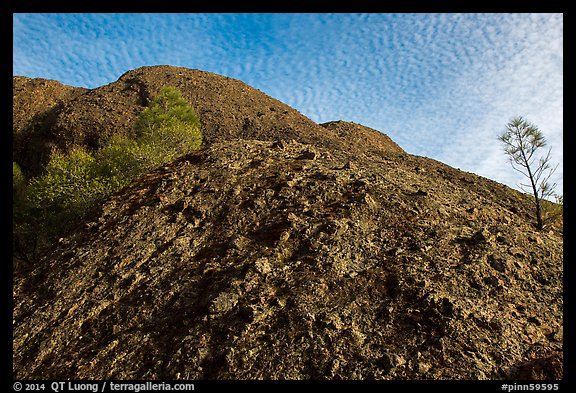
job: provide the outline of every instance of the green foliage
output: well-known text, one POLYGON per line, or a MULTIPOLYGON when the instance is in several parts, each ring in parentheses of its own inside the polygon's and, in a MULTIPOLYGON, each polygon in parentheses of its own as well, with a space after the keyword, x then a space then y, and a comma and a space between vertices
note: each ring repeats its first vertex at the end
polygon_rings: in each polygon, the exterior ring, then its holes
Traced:
POLYGON ((46 168, 45 175, 31 179, 28 185, 28 200, 33 208, 42 209, 47 209, 54 212, 59 212, 65 210, 71 211, 73 216, 80 216, 90 207, 116 189, 119 180, 114 176, 104 176, 100 174, 102 165, 94 155, 81 148, 77 148, 66 155, 58 153, 53 155, 46 168))
POLYGON ((26 184, 26 181, 21 169, 19 165, 15 162, 13 162, 13 199, 18 199, 19 195, 22 194, 26 184))
POLYGON ((178 156, 197 149, 201 146, 202 140, 199 118, 193 110, 182 97, 180 91, 173 87, 163 87, 158 95, 142 113, 135 125, 137 137, 141 145, 146 145, 154 148, 157 153, 153 159, 157 163, 162 163, 173 159, 178 156))
POLYGON ((37 246, 42 247, 52 242, 64 231, 83 218, 89 211, 139 176, 156 167, 199 148, 202 141, 200 122, 194 111, 185 101, 178 90, 172 87, 165 87, 142 113, 135 125, 135 138, 118 134, 110 138, 105 146, 93 153, 81 148, 75 148, 67 154, 57 153, 52 156, 42 175, 29 180, 27 185, 19 165, 13 163, 14 212, 15 224, 13 228, 16 240, 13 249, 20 249, 21 259, 32 259, 37 246))
POLYGON ((24 177, 21 169, 19 165, 15 162, 13 162, 13 186, 14 188, 19 187, 23 184, 24 180, 24 177))

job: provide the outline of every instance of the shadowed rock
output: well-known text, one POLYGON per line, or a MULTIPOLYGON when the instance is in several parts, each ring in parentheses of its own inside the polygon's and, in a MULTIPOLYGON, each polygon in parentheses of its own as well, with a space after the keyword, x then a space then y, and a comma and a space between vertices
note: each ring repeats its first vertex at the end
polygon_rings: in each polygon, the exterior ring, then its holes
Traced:
MULTIPOLYGON (((50 143, 64 150, 76 143, 96 147, 105 134, 128 132, 137 114, 162 85, 176 85, 200 114, 208 144, 203 148, 143 176, 110 198, 27 271, 14 272, 13 373, 14 379, 471 379, 561 377, 563 286, 563 241, 561 224, 538 234, 529 221, 532 199, 503 185, 427 158, 410 155, 378 131, 353 123, 335 122, 317 125, 294 110, 239 81, 200 71, 165 66, 143 68, 125 73, 117 82, 91 91, 53 85, 39 112, 61 105, 33 130, 44 130, 50 143)), ((43 149, 20 138, 18 157, 32 167, 33 153, 43 149)), ((15 118, 14 135, 24 132, 30 122, 20 113, 15 118)), ((26 79, 15 79, 15 93, 24 94, 19 84, 26 79)), ((15 103, 35 104, 21 96, 15 103)))

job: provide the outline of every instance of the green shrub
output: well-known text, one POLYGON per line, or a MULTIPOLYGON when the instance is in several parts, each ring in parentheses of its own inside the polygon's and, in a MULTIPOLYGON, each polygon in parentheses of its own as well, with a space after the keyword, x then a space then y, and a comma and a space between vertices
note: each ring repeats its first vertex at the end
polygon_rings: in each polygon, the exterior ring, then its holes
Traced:
POLYGON ((109 139, 108 144, 96 153, 98 162, 97 173, 104 177, 118 179, 118 190, 137 177, 153 167, 150 163, 151 159, 143 158, 142 149, 139 143, 135 140, 123 135, 116 135, 109 139))
POLYGON ((13 199, 14 201, 18 200, 20 195, 23 193, 26 183, 25 178, 19 165, 15 162, 13 162, 13 199))
POLYGON ((59 153, 54 154, 46 167, 44 175, 31 179, 28 185, 28 201, 33 208, 46 209, 57 212, 63 210, 83 211, 99 199, 108 194, 114 182, 114 178, 103 178, 98 175, 98 164, 94 155, 81 148, 76 148, 66 155, 59 153))
MULTIPOLYGON (((202 142, 199 119, 192 108, 188 105, 176 88, 166 87, 161 90, 159 94, 142 113, 135 125, 135 138, 119 134, 111 137, 101 149, 95 152, 90 152, 83 148, 75 148, 67 154, 57 153, 52 156, 42 175, 31 179, 26 183, 18 164, 13 163, 13 181, 14 195, 19 194, 14 199, 14 231, 18 250, 25 250, 24 243, 42 246, 49 244, 64 231, 86 216, 89 211, 139 176, 154 168, 199 148, 202 142)), ((20 254, 31 254, 23 251, 20 254)))
POLYGON ((146 109, 145 108, 134 126, 139 144, 153 147, 154 154, 150 158, 156 163, 160 164, 197 149, 201 147, 202 137, 200 126, 200 120, 194 111, 182 97, 180 91, 174 87, 164 87, 146 109))
POLYGON ((13 162, 13 188, 15 189, 21 187, 25 180, 21 169, 19 165, 15 162, 13 162))

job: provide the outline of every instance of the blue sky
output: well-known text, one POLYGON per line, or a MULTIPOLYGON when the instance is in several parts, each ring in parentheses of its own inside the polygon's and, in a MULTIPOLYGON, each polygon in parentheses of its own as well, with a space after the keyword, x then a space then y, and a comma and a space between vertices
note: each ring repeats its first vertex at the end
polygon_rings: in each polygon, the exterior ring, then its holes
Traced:
POLYGON ((204 70, 238 79, 293 107, 316 122, 339 120, 353 121, 383 131, 409 153, 433 158, 460 169, 487 177, 515 188, 526 180, 511 168, 496 137, 514 115, 522 115, 542 130, 552 148, 553 161, 559 165, 553 180, 558 183, 557 192, 563 194, 563 14, 439 14, 147 14, 13 14, 13 74, 54 79, 66 84, 93 88, 115 81, 126 71, 145 65, 167 64, 204 70))

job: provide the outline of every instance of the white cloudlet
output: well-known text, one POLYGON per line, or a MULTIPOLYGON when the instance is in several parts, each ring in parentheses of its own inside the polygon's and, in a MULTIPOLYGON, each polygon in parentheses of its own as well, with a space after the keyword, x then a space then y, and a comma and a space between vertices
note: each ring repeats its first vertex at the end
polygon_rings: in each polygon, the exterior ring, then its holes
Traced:
POLYGON ((408 152, 434 158, 460 168, 514 186, 519 180, 506 162, 495 136, 513 115, 524 115, 543 130, 560 165, 557 174, 562 189, 563 97, 563 16, 559 14, 61 14, 15 14, 14 18, 13 61, 14 73, 55 79, 68 84, 95 87, 115 80, 126 71, 143 65, 169 64, 206 70, 239 79, 290 105, 317 122, 341 119, 357 122, 385 132, 408 152))
POLYGON ((538 23, 516 15, 502 17, 498 24, 499 28, 485 29, 482 38, 474 43, 483 54, 483 59, 472 64, 471 68, 456 79, 450 89, 453 93, 452 100, 460 107, 452 113, 459 113, 463 121, 460 129, 453 131, 453 136, 440 153, 438 158, 450 164, 503 182, 513 187, 524 179, 519 179, 518 174, 505 165, 509 172, 503 173, 501 169, 502 161, 498 156, 503 154, 500 146, 495 142, 497 134, 501 133, 510 118, 517 115, 523 115, 542 129, 553 148, 555 158, 559 165, 557 176, 560 192, 562 188, 562 147, 563 79, 561 63, 557 59, 562 57, 561 45, 562 20, 556 16, 541 16, 538 23))

